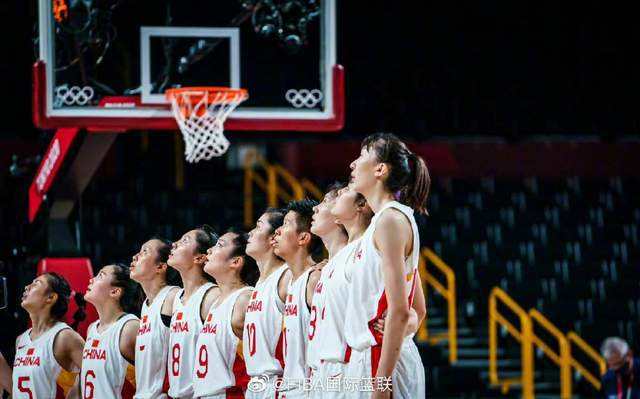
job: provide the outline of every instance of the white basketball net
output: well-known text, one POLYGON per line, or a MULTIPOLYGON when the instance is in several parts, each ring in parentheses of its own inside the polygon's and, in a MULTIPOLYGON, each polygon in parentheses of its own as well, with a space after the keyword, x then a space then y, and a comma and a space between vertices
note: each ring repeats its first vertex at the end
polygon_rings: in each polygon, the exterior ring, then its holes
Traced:
POLYGON ((242 102, 248 98, 246 92, 231 93, 227 92, 211 92, 204 90, 194 89, 170 95, 173 115, 177 121, 185 142, 185 157, 188 162, 194 163, 223 155, 229 147, 229 142, 223 134, 224 130, 224 123, 231 112, 242 102))

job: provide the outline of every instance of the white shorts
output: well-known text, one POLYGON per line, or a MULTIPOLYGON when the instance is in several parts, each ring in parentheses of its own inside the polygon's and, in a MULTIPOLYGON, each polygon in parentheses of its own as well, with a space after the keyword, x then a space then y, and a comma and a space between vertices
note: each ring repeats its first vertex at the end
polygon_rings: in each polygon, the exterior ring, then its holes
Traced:
MULTIPOLYGON (((411 337, 406 337, 403 343, 399 359, 392 376, 393 398, 407 399, 424 398, 426 393, 425 384, 425 370, 423 365, 417 348, 411 337)), ((353 350, 350 361, 346 366, 345 371, 346 378, 353 380, 370 381, 375 375, 374 370, 377 370, 377 366, 380 358, 381 346, 375 346, 362 351, 353 350)), ((356 397, 368 398, 372 394, 369 392, 363 392, 356 397)))
POLYGON ((393 380, 393 398, 426 398, 426 385, 425 368, 422 362, 417 346, 412 339, 405 339, 401 351, 399 360, 394 371, 393 380))
POLYGON ((309 396, 310 399, 323 399, 327 398, 334 399, 341 399, 355 397, 355 392, 350 393, 345 385, 345 375, 346 363, 327 361, 323 361, 315 372, 314 374, 314 378, 312 378, 313 388, 309 396))

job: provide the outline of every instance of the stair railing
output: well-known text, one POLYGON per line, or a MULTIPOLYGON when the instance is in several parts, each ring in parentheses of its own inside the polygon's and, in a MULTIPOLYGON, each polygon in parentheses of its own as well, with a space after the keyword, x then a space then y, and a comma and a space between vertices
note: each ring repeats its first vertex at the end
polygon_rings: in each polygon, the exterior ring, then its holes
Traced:
POLYGON ((457 350, 457 342, 456 285, 455 274, 450 266, 449 266, 429 248, 422 248, 419 266, 419 273, 421 277, 421 281, 426 298, 428 298, 427 291, 430 284, 447 302, 447 331, 430 335, 428 331, 427 322, 429 310, 429 306, 427 306, 427 316, 419 328, 417 334, 418 341, 425 342, 434 345, 444 340, 448 340, 449 350, 449 361, 452 365, 458 361, 457 350), (434 275, 427 265, 431 265, 440 271, 445 277, 446 285, 443 285, 434 275))
POLYGON ((300 200, 309 195, 317 199, 321 200, 324 194, 313 183, 306 179, 299 180, 283 167, 277 164, 272 164, 259 157, 250 157, 245 160, 244 169, 244 223, 247 228, 252 226, 255 222, 254 215, 254 186, 266 194, 268 207, 277 207, 279 204, 288 202, 292 200, 300 200))
POLYGON ((300 183, 305 192, 310 194, 318 200, 320 201, 324 198, 324 193, 313 183, 307 179, 303 177, 300 181, 300 183))
POLYGON ((498 287, 494 287, 490 293, 489 302, 489 377, 491 385, 499 385, 503 394, 508 393, 512 385, 520 385, 522 389, 522 397, 525 399, 534 399, 533 370, 534 366, 531 334, 532 334, 531 320, 527 314, 514 300, 498 287), (500 325, 521 344, 521 373, 520 377, 513 378, 499 379, 497 357, 498 341, 497 328, 500 325), (511 310, 520 319, 520 329, 517 328, 498 311, 498 301, 511 310))
POLYGON ((570 399, 572 390, 571 367, 570 361, 571 359, 571 354, 569 342, 563 333, 536 309, 529 309, 529 315, 531 320, 537 322, 532 324, 532 331, 531 338, 534 345, 540 348, 545 355, 560 368, 560 382, 561 390, 560 397, 563 399, 570 399), (542 327, 557 340, 559 349, 557 353, 537 335, 534 327, 536 323, 542 327))
POLYGON ((560 368, 560 379, 561 391, 559 396, 563 399, 572 398, 572 380, 571 371, 574 367, 596 390, 600 389, 600 378, 590 371, 573 356, 571 343, 581 350, 597 364, 601 376, 606 372, 606 363, 599 353, 575 333, 571 331, 565 335, 541 313, 533 308, 527 313, 510 297, 498 287, 494 287, 489 298, 489 376, 491 385, 500 385, 503 393, 508 393, 511 385, 520 384, 523 390, 523 398, 531 398, 535 391, 533 378, 535 366, 532 355, 533 346, 540 348, 545 355, 560 368), (520 377, 500 381, 498 377, 497 362, 497 324, 502 325, 508 333, 521 343, 521 354, 522 360, 520 377), (520 323, 520 331, 497 311, 497 306, 499 300, 520 318, 520 323), (539 325, 558 341, 558 352, 555 351, 535 333, 534 325, 539 325))
MULTIPOLYGON (((606 363, 603 357, 580 337, 575 332, 571 331, 567 333, 567 338, 570 344, 574 344, 596 363, 599 369, 600 375, 603 375, 606 371, 606 363)), ((601 387, 600 379, 588 370, 584 365, 580 363, 571 355, 570 361, 570 365, 578 371, 595 389, 599 391, 601 387)))

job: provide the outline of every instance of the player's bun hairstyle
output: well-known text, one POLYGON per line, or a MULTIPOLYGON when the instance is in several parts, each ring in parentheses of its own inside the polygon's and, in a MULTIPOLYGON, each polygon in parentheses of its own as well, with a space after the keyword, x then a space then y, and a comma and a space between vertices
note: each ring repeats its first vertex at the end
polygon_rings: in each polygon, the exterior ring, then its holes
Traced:
POLYGON ((302 199, 304 200, 292 201, 287 205, 287 212, 291 211, 296 214, 297 232, 308 232, 311 236, 311 240, 308 251, 314 261, 318 262, 323 259, 323 252, 324 246, 320 238, 314 234, 310 232, 313 213, 313 209, 318 203, 317 201, 309 199, 302 199))
POLYGON ((426 202, 429 193, 431 181, 428 169, 422 157, 415 154, 408 149, 405 143, 396 136, 388 133, 378 133, 365 137, 360 146, 369 150, 374 150, 378 161, 390 165, 389 175, 385 182, 385 187, 401 201, 420 213, 426 213, 426 202))
POLYGON ((239 276, 245 284, 253 286, 255 285, 259 278, 259 270, 256 262, 253 258, 246 254, 246 248, 249 236, 244 230, 237 227, 232 227, 227 231, 236 235, 235 236, 232 242, 234 248, 230 256, 231 257, 241 257, 243 260, 243 266, 239 276))
POLYGON ((218 235, 212 227, 206 224, 203 224, 195 229, 196 231, 196 237, 197 247, 196 249, 198 254, 206 254, 207 250, 215 245, 219 237, 218 235))
POLYGON ((286 209, 272 207, 266 209, 264 213, 268 216, 268 220, 270 227, 269 234, 273 234, 276 230, 278 228, 282 226, 286 213, 286 209))
POLYGON ((139 314, 142 303, 142 295, 140 285, 130 278, 130 269, 124 263, 117 263, 113 264, 113 276, 111 286, 122 288, 122 294, 119 299, 119 306, 127 313, 139 314))
POLYGON ((360 193, 356 193, 356 197, 354 203, 354 205, 363 207, 367 207, 367 213, 363 212, 364 217, 366 218, 365 220, 367 221, 367 225, 369 224, 373 216, 373 212, 369 206, 367 201, 365 197, 360 193))
POLYGON ((70 286, 67 280, 60 275, 54 272, 43 273, 47 280, 49 292, 57 294, 57 300, 52 306, 50 312, 53 318, 60 321, 64 319, 68 309, 71 292, 70 286))
POLYGON ((86 302, 84 299, 84 295, 80 292, 76 292, 73 296, 75 303, 76 301, 77 309, 75 313, 74 311, 73 317, 73 321, 71 325, 72 329, 76 330, 81 322, 85 320, 87 316, 86 313, 86 302))
POLYGON ((157 248, 157 252, 156 263, 167 263, 172 247, 172 242, 168 239, 161 237, 155 236, 150 239, 152 240, 156 240, 160 241, 161 245, 157 248))
POLYGON ((337 195, 337 192, 347 186, 347 184, 343 182, 339 181, 336 181, 328 185, 325 191, 326 195, 332 193, 333 195, 337 195))
MULTIPOLYGON (((347 186, 347 184, 343 182, 340 181, 336 181, 328 185, 325 191, 325 196, 330 195, 330 194, 334 196, 334 198, 337 198, 338 194, 339 191, 347 186)), ((339 225, 340 229, 340 231, 344 233, 342 234, 348 235, 346 228, 342 225, 339 225)))
MULTIPOLYGON (((197 254, 206 254, 209 248, 213 247, 216 243, 219 237, 218 235, 212 227, 206 224, 203 224, 195 229, 196 231, 197 254)), ((206 273, 203 268, 202 273, 203 277, 209 282, 216 283, 215 278, 206 273)))
MULTIPOLYGON (((172 242, 165 238, 156 236, 151 238, 153 240, 157 240, 161 242, 161 245, 157 249, 157 254, 156 263, 158 264, 162 263, 167 264, 168 259, 172 248, 172 242)), ((167 265, 165 278, 167 285, 182 286, 182 282, 179 273, 173 268, 167 265)))

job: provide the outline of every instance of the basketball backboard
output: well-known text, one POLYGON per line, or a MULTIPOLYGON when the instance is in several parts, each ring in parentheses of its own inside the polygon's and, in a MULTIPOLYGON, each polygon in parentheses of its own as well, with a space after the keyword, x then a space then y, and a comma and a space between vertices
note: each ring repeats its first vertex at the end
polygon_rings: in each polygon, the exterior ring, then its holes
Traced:
POLYGON ((336 0, 183 0, 179 2, 151 0, 39 0, 39 30, 37 34, 38 61, 34 66, 33 107, 35 125, 42 128, 73 127, 122 130, 137 129, 177 129, 164 93, 166 89, 189 86, 224 86, 248 89, 249 99, 237 108, 225 124, 226 130, 283 130, 336 131, 341 129, 344 121, 344 71, 336 60, 336 0))

